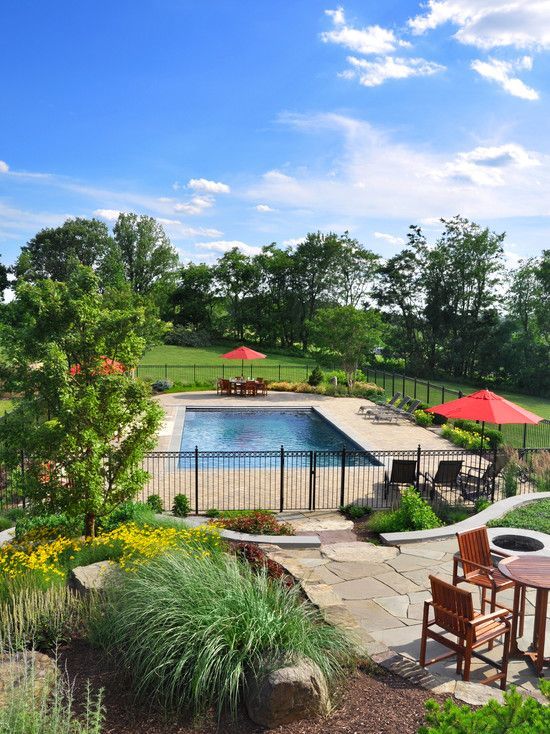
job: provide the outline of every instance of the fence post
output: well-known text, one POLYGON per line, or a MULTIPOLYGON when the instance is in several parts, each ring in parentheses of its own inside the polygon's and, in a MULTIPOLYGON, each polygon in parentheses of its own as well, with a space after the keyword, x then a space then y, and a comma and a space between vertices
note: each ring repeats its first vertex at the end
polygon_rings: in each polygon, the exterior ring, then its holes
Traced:
POLYGON ((527 423, 524 424, 523 433, 523 448, 526 448, 527 438, 527 423))
POLYGON ((444 403, 445 401, 445 387, 443 384, 442 389, 442 397, 441 402, 444 403))
POLYGON ((407 394, 406 393, 406 378, 404 373, 403 372, 402 379, 402 383, 403 395, 407 394))
POLYGON ((222 379, 225 378, 225 364, 222 364, 222 379))
POLYGON ((168 373, 168 366, 166 363, 164 366, 164 375, 165 379, 167 379, 168 373))
POLYGON ((385 391, 386 387, 386 373, 384 372, 382 373, 383 381, 383 388, 385 391))
POLYGON ((278 368, 278 380, 280 383, 281 379, 281 366, 279 363, 278 368))
POLYGON ((312 481, 312 510, 316 510, 316 478, 317 456, 317 452, 313 452, 313 466, 312 470, 313 474, 312 481))
POLYGON ((417 397, 417 379, 415 376, 414 381, 414 392, 413 396, 415 400, 417 397))
POLYGON ((345 479, 346 457, 346 449, 343 445, 341 455, 341 469, 340 492, 340 506, 344 507, 345 503, 345 479))
POLYGON ((194 364, 193 367, 193 382, 196 383, 196 364, 194 364))
POLYGON ((308 505, 308 509, 311 511, 313 508, 313 479, 314 475, 313 472, 313 451, 309 451, 309 486, 308 505))
POLYGON ((285 446, 281 445, 280 450, 280 500, 279 507, 280 507, 279 511, 283 513, 284 507, 284 472, 285 460, 284 447, 285 446))
POLYGON ((392 372, 392 395, 395 395, 395 374, 396 373, 392 372))
POLYGON ((460 389, 458 392, 459 399, 460 398, 464 397, 463 396, 463 393, 460 389))
POLYGON ((199 452, 197 444, 194 451, 195 467, 195 515, 199 515, 199 452))
POLYGON ((426 401, 429 406, 430 403, 430 383, 428 379, 427 384, 427 392, 426 401))
POLYGON ((493 452, 493 467, 491 481, 491 502, 494 503, 495 499, 496 477, 496 472, 498 448, 495 444, 493 452))
POLYGON ((417 448, 417 457, 416 478, 416 489, 420 488, 419 487, 420 475, 421 450, 421 445, 419 444, 417 448))

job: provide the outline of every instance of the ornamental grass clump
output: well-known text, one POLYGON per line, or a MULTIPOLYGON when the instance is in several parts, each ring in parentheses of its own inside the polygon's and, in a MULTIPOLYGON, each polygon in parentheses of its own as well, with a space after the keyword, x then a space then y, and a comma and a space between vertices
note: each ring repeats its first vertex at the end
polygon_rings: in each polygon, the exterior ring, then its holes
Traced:
POLYGON ((169 552, 138 568, 134 574, 124 575, 116 585, 108 589, 105 610, 93 623, 92 640, 105 646, 119 656, 132 674, 138 695, 170 709, 182 710, 199 715, 214 707, 219 715, 227 708, 234 713, 244 688, 247 675, 257 675, 275 660, 305 657, 317 664, 330 682, 340 675, 351 658, 350 644, 342 632, 323 623, 318 610, 301 600, 298 588, 288 588, 232 556, 225 555, 198 558, 190 558, 178 552, 169 552))

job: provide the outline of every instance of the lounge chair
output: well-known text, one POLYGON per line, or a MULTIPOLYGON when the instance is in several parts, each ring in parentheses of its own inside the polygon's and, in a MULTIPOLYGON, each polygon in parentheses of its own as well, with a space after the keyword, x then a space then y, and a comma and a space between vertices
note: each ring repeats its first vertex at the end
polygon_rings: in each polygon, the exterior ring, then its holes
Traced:
POLYGON ((397 423, 399 412, 402 411, 411 400, 410 396, 405 396, 392 406, 383 406, 385 409, 378 411, 373 417, 372 423, 397 423))
POLYGON ((459 486, 460 491, 463 498, 468 501, 474 501, 482 497, 487 497, 491 496, 493 479, 499 475, 507 463, 507 457, 503 454, 498 454, 495 461, 491 462, 484 467, 466 467, 467 471, 461 475, 459 486))
POLYGON ((497 673, 480 681, 484 684, 499 681, 501 690, 506 690, 507 673, 511 631, 510 614, 506 609, 500 609, 488 614, 479 614, 475 612, 471 593, 430 575, 432 599, 424 602, 424 609, 419 663, 423 667, 456 655, 457 659, 457 673, 462 675, 464 681, 469 682, 472 656, 478 658, 488 665, 497 669, 497 673), (503 655, 501 665, 475 650, 488 644, 490 648, 494 640, 503 637, 503 655), (453 652, 449 652, 426 661, 427 639, 433 639, 453 652), (430 621, 430 606, 435 617, 430 621), (433 631, 434 626, 438 627, 442 632, 433 631), (447 637, 443 633, 451 634, 451 638, 447 637))
POLYGON ((390 488, 396 486, 417 486, 417 460, 411 460, 395 459, 392 461, 391 472, 385 471, 384 476, 384 498, 387 499, 390 488))
POLYGON ((436 487, 444 487, 453 489, 459 486, 460 482, 460 476, 463 460, 443 460, 439 462, 435 475, 432 475, 428 472, 421 473, 425 480, 426 484, 430 486, 430 498, 434 499, 436 487))
POLYGON ((381 403, 374 406, 363 405, 359 407, 358 414, 366 416, 375 414, 381 410, 387 409, 395 405, 402 396, 401 392, 396 392, 392 397, 387 403, 381 403))
POLYGON ((397 410, 397 412, 401 417, 410 418, 414 418, 414 413, 418 408, 420 404, 420 400, 413 400, 407 407, 406 409, 402 410, 397 410))

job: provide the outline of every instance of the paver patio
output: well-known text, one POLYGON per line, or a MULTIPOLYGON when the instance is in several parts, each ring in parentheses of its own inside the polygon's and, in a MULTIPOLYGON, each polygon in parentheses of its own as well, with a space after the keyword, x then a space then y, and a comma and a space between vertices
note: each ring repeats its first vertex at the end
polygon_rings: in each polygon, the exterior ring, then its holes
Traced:
MULTIPOLYGON (((453 554, 458 550, 455 539, 409 544, 401 549, 360 542, 332 542, 316 551, 308 551, 307 568, 302 580, 307 584, 318 584, 336 596, 337 601, 345 607, 359 625, 374 640, 370 650, 375 652, 387 648, 412 661, 418 661, 421 633, 421 624, 424 600, 430 597, 428 575, 435 575, 447 581, 451 580, 453 554)), ((531 666, 523 659, 511 658, 507 681, 530 693, 538 688, 538 680, 531 666)), ((534 591, 527 591, 525 631, 520 647, 527 648, 532 636, 534 616, 534 591)), ((436 673, 448 680, 460 680, 455 671, 456 659, 452 658, 427 668, 432 673, 436 673)), ((309 524, 313 527, 316 515, 323 523, 332 522, 333 536, 338 522, 342 532, 348 531, 350 523, 335 513, 318 513, 309 517, 309 524)), ((474 660, 472 666, 472 682, 479 682, 491 669, 481 661, 474 660)), ((277 553, 278 560, 302 563, 301 551, 277 553)), ((428 641, 428 657, 434 657, 445 650, 435 641, 428 641)), ((499 593, 499 602, 511 607, 513 591, 499 593)), ((502 646, 498 644, 486 655, 497 660, 501 658, 502 646)), ((546 654, 550 653, 550 623, 547 619, 546 654)), ((478 607, 478 593, 475 587, 461 586, 473 590, 474 604, 478 607)), ((323 542, 323 530, 319 534, 323 542)), ((493 684, 490 689, 499 690, 493 684)))

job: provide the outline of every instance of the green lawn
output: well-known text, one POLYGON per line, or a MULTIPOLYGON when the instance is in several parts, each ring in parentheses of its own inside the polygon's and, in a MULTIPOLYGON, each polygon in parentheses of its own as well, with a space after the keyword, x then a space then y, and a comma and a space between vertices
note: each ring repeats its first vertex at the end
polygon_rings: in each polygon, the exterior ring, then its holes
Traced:
POLYGON ((521 507, 516 508, 502 517, 488 523, 488 525, 498 527, 514 527, 537 531, 546 533, 550 533, 550 500, 537 500, 521 507))
MULTIPOLYGON (((232 343, 228 342, 202 348, 184 347, 169 345, 162 345, 155 347, 147 352, 141 361, 142 365, 187 365, 208 366, 225 364, 235 366, 236 362, 232 360, 220 360, 219 355, 227 352, 238 346, 238 342, 232 343)), ((256 351, 268 354, 266 359, 254 361, 255 364, 303 366, 308 364, 315 365, 313 360, 294 355, 290 356, 286 354, 271 350, 266 351, 258 347, 256 351)))

